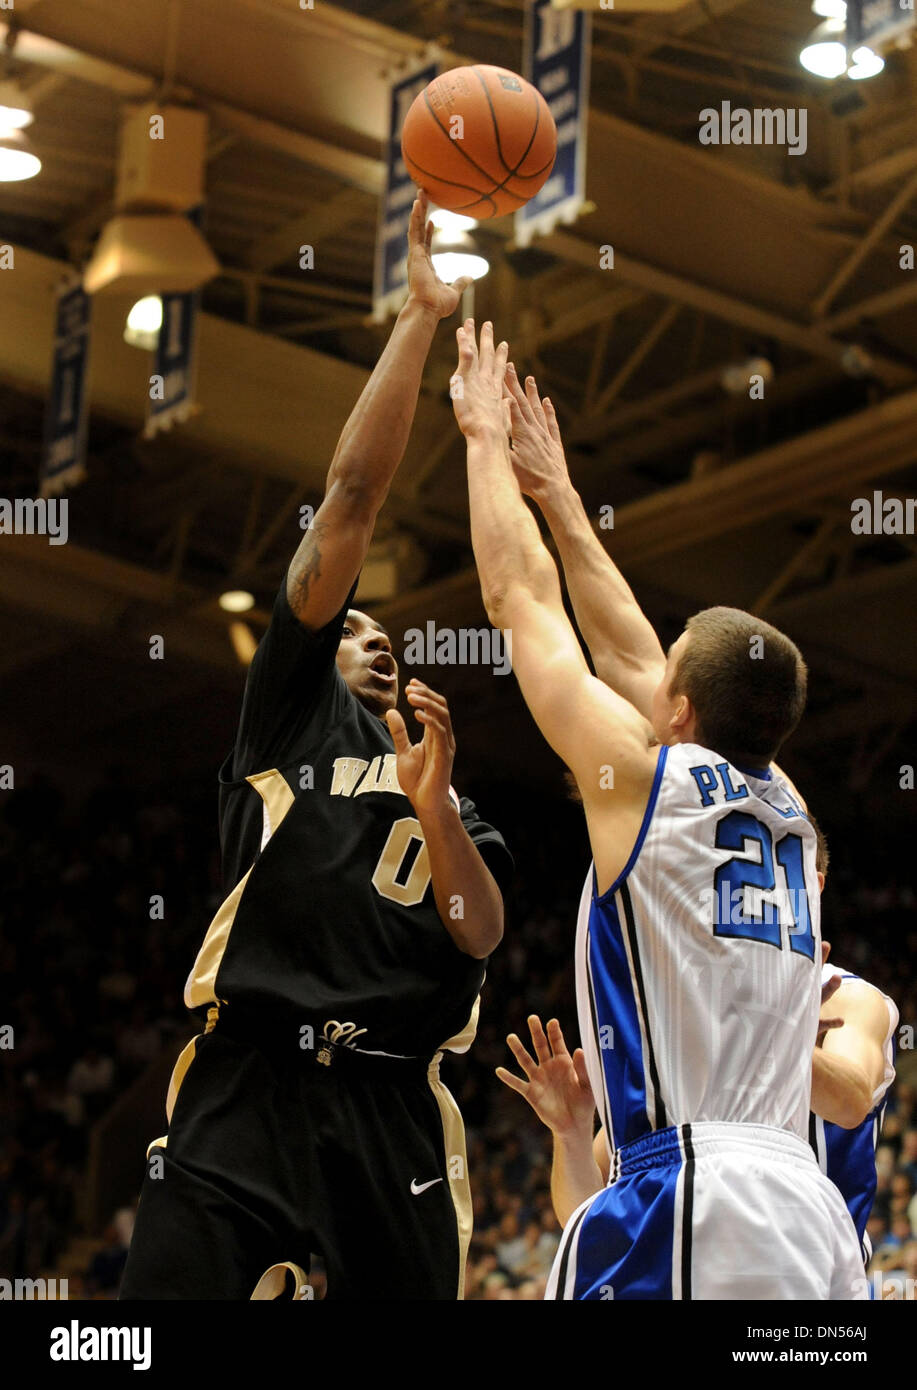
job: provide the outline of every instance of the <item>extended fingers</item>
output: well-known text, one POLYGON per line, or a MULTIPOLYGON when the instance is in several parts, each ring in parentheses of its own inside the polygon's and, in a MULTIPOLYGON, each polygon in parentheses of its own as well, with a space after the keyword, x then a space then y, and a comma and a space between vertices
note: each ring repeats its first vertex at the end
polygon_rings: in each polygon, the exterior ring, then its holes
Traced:
POLYGON ((498 1079, 514 1091, 525 1097, 528 1090, 528 1083, 523 1080, 500 1065, 495 1069, 495 1073, 498 1079))
POLYGON ((511 1033, 506 1040, 508 1045, 520 1067, 530 1081, 537 1070, 537 1064, 528 1052, 516 1033, 511 1033))
POLYGON ((502 391, 502 385, 504 380, 509 349, 508 344, 505 340, 500 342, 496 350, 494 358, 494 383, 498 390, 502 391))
POLYGON ((525 382, 525 393, 535 419, 543 428, 547 428, 545 413, 534 377, 528 376, 525 382))
POLYGON ((447 728, 451 726, 451 718, 446 698, 418 682, 412 682, 406 689, 406 698, 415 709, 428 711, 435 717, 441 720, 447 728))
POLYGON ((426 195, 420 190, 412 206, 409 224, 409 244, 423 244, 426 239, 425 229, 426 219, 426 195))
POLYGON ((467 318, 462 325, 456 330, 459 348, 460 365, 467 365, 476 364, 478 360, 478 349, 475 337, 475 322, 473 318, 467 318))
POLYGON ((561 1027, 557 1019, 550 1019, 547 1025, 547 1037, 555 1057, 565 1057, 569 1055, 561 1027))
POLYGON ((542 402, 547 426, 550 436, 556 443, 561 444, 562 440, 555 410, 553 404, 547 396, 542 402))
POLYGON ((504 375, 504 386, 508 391, 512 400, 518 409, 520 417, 528 422, 533 422, 534 418, 531 407, 518 377, 514 363, 509 362, 504 375))
POLYGON ((539 1063, 544 1064, 551 1060, 551 1050, 540 1019, 536 1014, 528 1017, 527 1021, 529 1025, 532 1040, 539 1063))
POLYGON ((397 753, 406 752, 410 746, 410 742, 403 717, 397 710, 389 710, 384 714, 397 753))

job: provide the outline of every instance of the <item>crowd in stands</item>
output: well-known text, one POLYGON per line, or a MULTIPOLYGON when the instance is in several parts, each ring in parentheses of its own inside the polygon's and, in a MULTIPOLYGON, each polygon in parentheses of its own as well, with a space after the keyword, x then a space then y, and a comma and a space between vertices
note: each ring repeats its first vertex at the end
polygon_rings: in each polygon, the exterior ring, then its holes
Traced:
MULTIPOLYGON (((0 1278, 29 1277, 51 1267, 82 1228, 81 1195, 91 1126, 165 1047, 195 1029, 180 997, 187 972, 221 896, 214 788, 205 786, 178 805, 169 797, 133 791, 123 773, 111 769, 100 788, 76 805, 42 777, 0 797, 0 976, 5 982, 0 1030, 0 1278)), ((466 1124, 475 1224, 467 1271, 466 1298, 541 1299, 560 1233, 550 1202, 551 1139, 525 1102, 494 1076, 496 1066, 516 1067, 504 1040, 512 1030, 527 1040, 526 1016, 558 1017, 572 1050, 577 1041, 573 962, 575 912, 588 854, 580 809, 559 793, 555 802, 486 786, 474 792, 480 814, 501 828, 517 860, 517 881, 507 904, 505 939, 488 966, 477 1038, 469 1054, 445 1060, 442 1075, 458 1099, 466 1124)), ((917 1020, 917 927, 914 893, 889 870, 874 884, 856 877, 835 847, 823 908, 824 936, 832 942, 832 960, 869 978, 897 1001, 904 1027, 917 1020)), ((917 1281, 917 1110, 914 1086, 902 1080, 892 1090, 878 1155, 879 1189, 869 1230, 875 1252, 871 1269, 892 1277, 917 1281)), ((134 1212, 123 1206, 107 1214, 97 1251, 69 1296, 116 1297, 134 1212)), ((142 1154, 151 1135, 138 1135, 137 1189, 142 1178, 142 1154)))

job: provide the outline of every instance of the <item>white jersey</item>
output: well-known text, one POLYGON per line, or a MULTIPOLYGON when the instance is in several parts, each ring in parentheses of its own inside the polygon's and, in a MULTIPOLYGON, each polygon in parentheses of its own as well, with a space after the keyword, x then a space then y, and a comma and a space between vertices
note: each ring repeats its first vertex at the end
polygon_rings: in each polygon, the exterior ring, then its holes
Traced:
POLYGON ((775 1127, 807 1140, 812 1058, 820 1005, 821 951, 815 832, 784 779, 759 769, 739 769, 709 749, 688 743, 661 747, 655 779, 637 842, 620 877, 601 897, 596 896, 594 870, 590 869, 579 909, 576 956, 579 1023, 592 1086, 612 1150, 652 1131, 698 1121, 775 1127))

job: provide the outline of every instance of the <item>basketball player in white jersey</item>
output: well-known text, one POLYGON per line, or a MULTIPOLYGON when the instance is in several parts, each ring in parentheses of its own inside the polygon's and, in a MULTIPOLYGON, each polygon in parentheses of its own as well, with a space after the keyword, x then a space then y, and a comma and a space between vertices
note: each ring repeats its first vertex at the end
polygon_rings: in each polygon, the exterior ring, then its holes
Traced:
MULTIPOLYGON (((884 1111, 886 1094, 894 1077, 893 1038, 899 1011, 889 997, 860 978, 825 964, 822 971, 822 1004, 817 1041, 812 1056, 810 1140, 822 1170, 840 1190, 861 1241, 864 1263, 868 1263, 872 1249, 865 1230, 876 1191, 875 1151, 884 1111)), ((569 1053, 558 1021, 552 1018, 545 1029, 534 1014, 528 1018, 534 1059, 515 1033, 506 1038, 526 1080, 500 1066, 497 1077, 526 1100, 553 1135, 552 1199, 557 1220, 564 1226, 574 1210, 610 1179, 610 1156, 603 1126, 594 1136, 595 1106, 582 1049, 569 1053)), ((818 881, 821 888, 827 868, 827 847, 819 831, 818 881)))
MULTIPOLYGON (((556 416, 549 400, 541 401, 534 378, 527 377, 524 390, 511 363, 503 385, 511 406, 514 471, 522 491, 540 505, 559 550, 577 618, 599 675, 651 719, 652 694, 665 667, 665 657, 655 633, 610 556, 597 538, 569 476, 556 416)), ((875 1154, 887 1090, 894 1076, 892 1035, 897 1022, 897 1008, 889 998, 858 976, 824 965, 823 983, 840 975, 842 984, 829 1011, 846 1026, 821 1037, 813 1058, 813 1082, 809 1137, 821 1167, 843 1193, 868 1263, 870 1251, 865 1229, 876 1188, 875 1154)), ((827 844, 817 826, 819 883, 823 884, 828 865, 827 844)), ((806 809, 791 782, 788 787, 806 809)))
POLYGON ((584 890, 577 935, 578 1006, 588 1074, 614 1154, 616 1182, 585 1200, 567 1224, 549 1284, 549 1298, 850 1299, 862 1269, 855 1232, 839 1192, 820 1172, 807 1140, 811 1048, 819 1016, 821 951, 814 831, 784 779, 769 769, 779 747, 798 722, 805 700, 805 666, 795 646, 776 629, 734 609, 715 609, 696 615, 671 649, 649 703, 650 716, 590 673, 563 607, 558 575, 514 476, 502 407, 507 345, 494 349, 492 326, 484 324, 479 351, 471 319, 458 331, 459 365, 452 387, 453 407, 467 443, 472 539, 487 613, 494 625, 511 632, 514 670, 535 722, 575 776, 587 822, 595 869, 584 890))

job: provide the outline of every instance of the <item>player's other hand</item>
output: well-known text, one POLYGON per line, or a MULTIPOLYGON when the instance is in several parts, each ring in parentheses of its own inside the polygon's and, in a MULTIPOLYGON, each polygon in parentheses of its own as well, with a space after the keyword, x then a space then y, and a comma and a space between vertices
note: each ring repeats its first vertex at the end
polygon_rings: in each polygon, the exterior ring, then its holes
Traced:
MULTIPOLYGON (((822 1045, 827 1032, 843 1026, 843 1019, 825 1012, 825 1007, 841 985, 842 981, 840 974, 832 977, 821 987, 821 1004, 822 1012, 819 1019, 816 1041, 816 1047, 822 1045)), ((822 941, 822 961, 824 965, 827 961, 830 950, 830 943, 822 941)))
POLYGON ((542 1122, 557 1136, 586 1130, 591 1141, 595 1106, 582 1049, 578 1047, 571 1056, 568 1050, 558 1020, 548 1021, 546 1033, 538 1016, 532 1015, 527 1019, 537 1061, 532 1057, 516 1034, 509 1034, 507 1042, 527 1080, 523 1079, 502 1067, 496 1068, 496 1074, 501 1081, 526 1099, 542 1122))
POLYGON ((422 742, 411 744, 404 719, 396 709, 387 711, 385 717, 395 746, 397 775, 402 790, 408 797, 418 817, 439 813, 449 807, 449 790, 455 750, 455 743, 448 706, 446 699, 419 680, 413 678, 405 687, 405 697, 414 710, 416 719, 424 726, 422 742))
POLYGON ((450 381, 450 393, 457 422, 465 437, 495 434, 505 437, 509 424, 507 410, 503 400, 503 381, 508 353, 508 344, 502 341, 495 349, 492 323, 484 322, 480 332, 480 350, 476 341, 474 320, 469 317, 457 331, 459 357, 457 369, 450 381))
POLYGON ((407 263, 410 299, 435 313, 439 319, 450 316, 459 305, 463 291, 473 280, 465 275, 449 286, 439 279, 433 266, 431 249, 434 226, 427 216, 428 202, 426 193, 421 189, 413 205, 409 226, 407 263))
POLYGON ((513 467, 521 491, 537 501, 554 487, 567 483, 569 478, 561 436, 553 405, 548 398, 540 399, 535 378, 527 377, 523 388, 513 363, 508 363, 504 378, 505 399, 509 410, 513 467))

